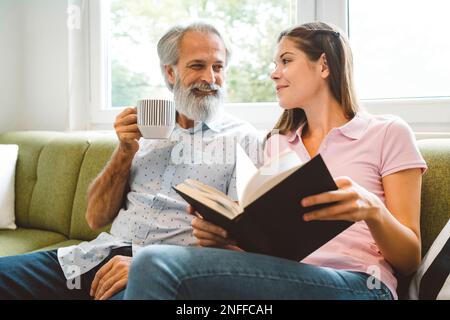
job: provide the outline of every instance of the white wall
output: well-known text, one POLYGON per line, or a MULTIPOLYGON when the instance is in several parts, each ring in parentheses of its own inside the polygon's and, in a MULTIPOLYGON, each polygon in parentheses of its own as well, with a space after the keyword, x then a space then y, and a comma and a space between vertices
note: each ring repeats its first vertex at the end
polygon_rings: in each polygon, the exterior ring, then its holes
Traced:
POLYGON ((0 0, 0 90, 0 133, 15 129, 17 124, 17 116, 20 105, 18 92, 20 77, 20 66, 19 62, 20 58, 19 40, 20 26, 18 16, 19 7, 16 0, 0 0))
POLYGON ((23 106, 19 112, 18 129, 31 130, 66 130, 68 125, 68 32, 66 26, 66 19, 67 1, 61 0, 22 0, 24 3, 21 16, 22 30, 22 69, 21 95, 23 95, 23 106))
POLYGON ((0 132, 12 130, 66 130, 68 126, 68 32, 66 26, 66 19, 67 1, 61 0, 0 0, 0 132))

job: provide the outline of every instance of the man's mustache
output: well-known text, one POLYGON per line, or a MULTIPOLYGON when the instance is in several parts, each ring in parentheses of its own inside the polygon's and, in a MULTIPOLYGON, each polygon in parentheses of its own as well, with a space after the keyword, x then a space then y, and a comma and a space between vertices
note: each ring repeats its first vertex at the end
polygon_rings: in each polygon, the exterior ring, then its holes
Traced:
POLYGON ((210 84, 206 83, 193 83, 189 88, 188 87, 189 91, 196 89, 204 91, 215 91, 220 92, 222 91, 222 87, 214 83, 210 84))

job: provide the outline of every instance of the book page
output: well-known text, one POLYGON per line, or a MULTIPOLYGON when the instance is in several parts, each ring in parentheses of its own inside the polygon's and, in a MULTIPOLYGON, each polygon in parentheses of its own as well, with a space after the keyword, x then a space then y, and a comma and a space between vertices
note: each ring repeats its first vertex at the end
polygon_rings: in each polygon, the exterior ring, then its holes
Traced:
POLYGON ((252 161, 248 156, 239 143, 236 146, 236 188, 239 204, 242 204, 244 200, 247 186, 252 177, 257 174, 258 170, 255 166, 252 161))
POLYGON ((217 210, 230 219, 232 219, 236 216, 243 211, 232 199, 222 192, 214 188, 200 182, 196 180, 191 179, 187 179, 185 182, 177 186, 179 190, 184 192, 189 195, 193 198, 198 200, 208 206, 217 210))
POLYGON ((286 150, 277 157, 273 157, 269 162, 257 170, 257 173, 252 176, 246 186, 246 190, 243 197, 241 206, 246 207, 276 185, 298 169, 303 164, 294 150, 286 150))

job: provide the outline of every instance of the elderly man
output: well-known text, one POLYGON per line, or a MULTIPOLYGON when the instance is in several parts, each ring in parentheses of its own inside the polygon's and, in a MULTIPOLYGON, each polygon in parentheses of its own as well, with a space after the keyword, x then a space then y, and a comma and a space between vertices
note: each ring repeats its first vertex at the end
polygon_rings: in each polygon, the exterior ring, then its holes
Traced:
POLYGON ((126 108, 116 119, 114 126, 120 142, 108 164, 89 187, 86 217, 90 228, 97 229, 113 222, 110 233, 102 233, 93 241, 51 251, 0 258, 0 299, 98 299, 121 298, 127 283, 129 268, 133 254, 142 247, 155 244, 195 245, 196 241, 192 234, 191 224, 192 218, 186 211, 186 203, 172 190, 173 186, 189 178, 200 180, 236 198, 234 171, 234 148, 237 142, 249 150, 258 146, 258 135, 251 126, 224 113, 222 109, 224 90, 225 67, 231 55, 221 35, 213 26, 202 23, 196 23, 186 26, 178 26, 171 29, 160 39, 158 46, 161 68, 168 86, 173 91, 177 114, 177 125, 169 140, 143 140, 137 126, 136 108, 126 108), (215 152, 214 161, 201 161, 215 152))

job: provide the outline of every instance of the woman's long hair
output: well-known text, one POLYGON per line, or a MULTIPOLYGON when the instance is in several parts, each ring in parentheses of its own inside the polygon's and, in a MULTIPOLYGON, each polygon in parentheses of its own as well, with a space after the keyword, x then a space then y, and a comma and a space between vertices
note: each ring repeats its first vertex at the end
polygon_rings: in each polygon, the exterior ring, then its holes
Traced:
MULTIPOLYGON (((353 62, 352 53, 347 38, 336 28, 322 22, 313 22, 291 28, 280 33, 278 39, 278 43, 285 37, 294 42, 299 50, 305 53, 311 61, 317 61, 323 53, 325 54, 330 74, 327 80, 332 95, 341 106, 347 119, 352 119, 359 110, 359 107, 354 88, 353 75, 353 62)), ((302 124, 306 121, 306 116, 303 109, 295 108, 283 112, 272 132, 268 134, 267 139, 275 132, 286 134, 297 129, 302 124)))

